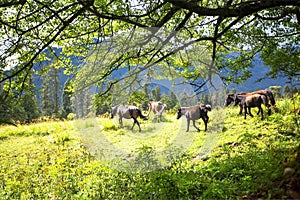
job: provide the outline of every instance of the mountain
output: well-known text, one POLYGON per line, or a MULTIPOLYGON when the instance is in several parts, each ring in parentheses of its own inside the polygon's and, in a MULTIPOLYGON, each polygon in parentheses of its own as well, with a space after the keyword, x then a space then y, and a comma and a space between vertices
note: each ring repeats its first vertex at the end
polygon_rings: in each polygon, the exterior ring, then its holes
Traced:
POLYGON ((264 65, 262 59, 258 56, 254 59, 253 64, 253 68, 249 68, 249 69, 252 73, 252 77, 250 78, 245 82, 241 84, 234 84, 232 83, 228 85, 229 90, 232 89, 236 89, 237 92, 250 92, 256 90, 267 89, 271 86, 282 86, 282 87, 287 84, 289 80, 287 78, 283 77, 277 77, 276 79, 270 78, 265 78, 265 75, 270 71, 270 67, 264 65), (263 79, 262 80, 258 82, 259 79, 263 79))
MULTIPOLYGON (((271 86, 283 86, 288 83, 288 78, 280 77, 276 79, 268 78, 264 78, 265 76, 270 70, 269 66, 264 66, 263 62, 258 55, 253 62, 253 68, 248 68, 252 73, 252 77, 244 83, 240 84, 232 84, 234 83, 229 84, 227 88, 230 90, 234 89, 239 92, 248 92, 256 90, 265 89, 269 88, 271 86), (263 79, 259 82, 256 80, 263 79)), ((160 80, 156 80, 152 79, 154 80, 148 84, 150 91, 159 85, 162 94, 170 94, 171 87, 175 92, 179 93, 183 91, 191 92, 192 94, 193 90, 190 86, 181 85, 174 87, 172 86, 172 82, 166 79, 160 80)), ((41 101, 41 93, 42 85, 44 78, 38 75, 34 75, 33 81, 36 87, 39 105, 41 101)), ((61 90, 60 92, 62 97, 63 88, 65 83, 71 76, 65 74, 63 69, 59 69, 59 81, 61 86, 61 90)), ((122 77, 127 73, 127 69, 123 69, 118 70, 114 71, 112 79, 118 79, 122 77)), ((46 61, 41 64, 34 65, 35 70, 37 71, 50 64, 53 61, 46 61)), ((80 65, 79 58, 72 56, 71 59, 74 65, 80 65)), ((56 53, 61 54, 61 49, 55 49, 56 53)), ((217 84, 223 84, 222 83, 217 84)))

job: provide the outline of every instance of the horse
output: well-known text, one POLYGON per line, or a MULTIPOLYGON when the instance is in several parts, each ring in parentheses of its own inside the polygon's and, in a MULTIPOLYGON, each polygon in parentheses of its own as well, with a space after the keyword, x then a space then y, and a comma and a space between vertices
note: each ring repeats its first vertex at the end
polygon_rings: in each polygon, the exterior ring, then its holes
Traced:
MULTIPOLYGON (((263 103, 268 109, 268 115, 271 115, 271 106, 272 105, 275 110, 276 108, 276 104, 274 96, 272 92, 268 90, 257 90, 259 91, 255 91, 250 93, 242 92, 237 94, 240 95, 248 95, 259 94, 264 96, 263 99, 263 103), (269 104, 269 99, 271 103, 272 104, 271 105, 269 104)), ((226 97, 225 102, 225 106, 227 106, 231 104, 234 100, 234 96, 235 94, 231 93, 233 94, 227 94, 226 97)), ((240 110, 239 114, 241 115, 242 113, 243 107, 244 106, 240 105, 240 110)), ((258 113, 259 115, 259 112, 258 113)))
POLYGON ((166 107, 166 104, 161 103, 163 102, 158 102, 150 101, 148 104, 149 110, 148 108, 148 113, 147 117, 149 117, 151 111, 156 115, 158 116, 158 120, 156 121, 160 122, 161 120, 161 118, 162 114, 166 107))
POLYGON ((261 119, 262 121, 264 117, 263 112, 261 105, 265 101, 266 97, 264 95, 256 94, 248 95, 244 95, 236 94, 234 97, 234 104, 235 106, 239 104, 244 108, 244 119, 246 119, 247 112, 247 108, 250 116, 253 117, 252 113, 251 112, 251 108, 254 107, 258 107, 259 111, 258 110, 258 114, 261 113, 261 119))
POLYGON ((186 117, 187 121, 187 128, 186 132, 190 131, 189 130, 190 120, 194 121, 193 122, 193 126, 198 130, 196 131, 200 131, 200 130, 195 124, 195 120, 202 119, 205 125, 205 131, 207 131, 207 125, 209 118, 207 114, 208 111, 211 111, 211 106, 209 105, 202 104, 193 106, 189 107, 180 107, 178 110, 177 115, 177 119, 178 119, 183 115, 186 117))
POLYGON ((264 103, 264 104, 268 109, 268 115, 271 115, 271 108, 272 106, 274 110, 277 111, 276 104, 276 102, 274 96, 272 92, 268 90, 259 90, 249 93, 252 94, 258 94, 266 96, 267 100, 264 103), (271 105, 267 102, 270 101, 271 105))
POLYGON ((117 113, 119 117, 119 123, 121 128, 123 128, 122 118, 128 119, 132 118, 134 121, 133 125, 131 128, 132 131, 134 127, 136 123, 137 124, 139 128, 139 132, 141 132, 140 124, 139 123, 137 119, 139 117, 145 120, 149 119, 148 118, 142 114, 141 110, 135 106, 129 105, 130 106, 117 105, 113 107, 112 106, 110 116, 111 120, 117 113))

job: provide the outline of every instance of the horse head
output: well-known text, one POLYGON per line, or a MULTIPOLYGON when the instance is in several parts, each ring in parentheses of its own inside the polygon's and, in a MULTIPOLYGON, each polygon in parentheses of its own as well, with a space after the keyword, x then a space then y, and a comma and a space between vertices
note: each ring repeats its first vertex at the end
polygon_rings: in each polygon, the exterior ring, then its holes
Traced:
POLYGON ((206 106, 205 104, 205 108, 209 111, 211 111, 212 108, 211 105, 207 104, 206 106))
POLYGON ((234 94, 233 97, 234 106, 237 106, 241 101, 241 100, 237 94, 234 94))
POLYGON ((110 118, 112 119, 114 116, 112 112, 110 112, 110 118))
POLYGON ((110 116, 111 120, 117 112, 118 106, 115 106, 111 108, 110 116))
POLYGON ((233 102, 234 102, 234 98, 235 94, 229 94, 227 95, 226 96, 226 97, 224 105, 225 106, 227 107, 229 105, 233 102))
POLYGON ((179 119, 182 115, 181 108, 178 108, 177 116, 176 119, 179 119))

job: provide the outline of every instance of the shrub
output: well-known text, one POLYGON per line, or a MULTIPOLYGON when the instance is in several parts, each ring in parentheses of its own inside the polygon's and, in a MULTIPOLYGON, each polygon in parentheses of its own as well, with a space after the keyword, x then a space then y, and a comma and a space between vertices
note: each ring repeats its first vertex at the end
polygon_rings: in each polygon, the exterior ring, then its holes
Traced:
POLYGON ((118 126, 111 120, 105 119, 107 120, 103 120, 102 127, 103 125, 103 130, 118 130, 118 126))
POLYGON ((70 113, 67 115, 67 119, 70 120, 74 120, 76 118, 76 114, 72 113, 70 113))

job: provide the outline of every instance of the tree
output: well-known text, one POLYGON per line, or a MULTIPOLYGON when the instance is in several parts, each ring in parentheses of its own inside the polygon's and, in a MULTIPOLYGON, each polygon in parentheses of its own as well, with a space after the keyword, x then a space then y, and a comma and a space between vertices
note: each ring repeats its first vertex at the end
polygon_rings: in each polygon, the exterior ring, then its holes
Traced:
POLYGON ((292 90, 291 89, 288 85, 284 85, 283 92, 283 97, 287 98, 291 98, 293 94, 292 95, 292 90))
POLYGON ((198 101, 197 102, 197 98, 196 94, 188 94, 188 92, 184 90, 179 96, 179 101, 181 106, 191 106, 196 105, 198 101))
MULTIPOLYGON (((300 48, 296 45, 300 42, 296 40, 292 40, 294 41, 289 41, 289 43, 284 45, 280 45, 272 43, 266 45, 269 45, 269 48, 265 48, 262 52, 262 57, 264 61, 265 64, 271 67, 271 71, 265 76, 270 76, 273 78, 277 78, 278 75, 286 77, 288 77, 290 80, 296 77, 300 78, 300 48)), ((300 10, 299 12, 299 17, 300 15, 300 10)))
POLYGON ((269 88, 273 94, 274 94, 275 98, 280 98, 281 96, 281 86, 270 86, 269 88))
POLYGON ((170 93, 169 97, 170 99, 169 105, 168 105, 167 109, 173 109, 176 105, 178 102, 177 96, 175 95, 174 91, 171 90, 170 93))
POLYGON ((139 107, 140 106, 144 103, 149 101, 147 94, 146 94, 142 91, 135 91, 131 93, 130 98, 128 101, 128 104, 131 105, 135 105, 139 107))
POLYGON ((61 110, 60 96, 61 92, 61 88, 59 82, 58 71, 59 70, 52 66, 43 81, 42 88, 42 111, 44 115, 52 117, 53 116, 58 117, 61 110))
POLYGON ((26 118, 23 120, 27 122, 27 123, 32 121, 33 119, 37 119, 40 115, 38 108, 37 100, 34 91, 26 90, 23 96, 22 97, 21 103, 20 105, 24 110, 26 114, 26 118))
MULTIPOLYGON (((186 78, 191 79, 188 83, 193 84, 198 77, 209 81, 214 74, 221 76, 225 81, 244 80, 250 76, 248 68, 251 64, 253 57, 259 52, 272 52, 263 54, 265 61, 271 65, 273 73, 287 72, 288 76, 298 75, 299 67, 297 59, 298 51, 296 51, 294 59, 288 61, 279 59, 274 63, 269 62, 272 57, 280 51, 287 55, 291 49, 286 44, 292 44, 295 49, 299 49, 300 0, 257 1, 245 0, 196 1, 176 0, 148 1, 144 0, 136 1, 109 1, 99 0, 75 1, 55 0, 43 1, 30 0, 26 1, 1 1, 0 6, 1 15, 0 20, 1 51, 0 62, 1 70, 7 69, 7 65, 14 66, 12 70, 0 74, 0 82, 4 82, 8 86, 15 87, 16 84, 9 84, 12 81, 21 85, 28 77, 28 73, 35 63, 47 60, 45 49, 51 50, 53 46, 62 46, 63 56, 75 55, 86 57, 91 54, 91 50, 98 50, 98 44, 110 44, 107 39, 120 35, 124 36, 117 45, 111 39, 112 49, 119 50, 118 54, 110 59, 105 65, 94 64, 102 73, 96 82, 107 81, 106 77, 111 76, 113 72, 121 68, 128 68, 128 78, 133 74, 143 73, 148 70, 150 75, 153 68, 163 61, 167 62, 165 66, 169 72, 177 71, 179 74, 186 69, 185 74, 186 78), (196 56, 190 58, 191 53, 190 49, 201 49, 196 56), (195 59, 202 66, 193 66, 189 63, 195 63, 195 59), (206 74, 199 71, 202 67, 206 68, 206 74), (232 52, 236 52, 236 56, 225 56, 232 52), (195 67, 196 73, 188 69, 195 67), (183 65, 174 65, 179 62, 183 65), (211 59, 205 59, 208 55, 211 59), (135 66, 133 69, 127 66, 135 66)), ((115 80, 107 89, 108 91, 119 81, 115 80)), ((61 58, 68 65, 69 60, 61 58)))
POLYGON ((160 88, 161 87, 157 86, 152 90, 152 95, 153 101, 159 101, 161 98, 161 93, 160 88))
POLYGON ((72 104, 74 108, 74 111, 77 117, 81 117, 92 116, 95 114, 96 114, 95 106, 93 106, 93 98, 95 94, 93 94, 93 88, 91 87, 83 91, 78 92, 75 91, 71 99, 72 104))
POLYGON ((70 79, 68 79, 65 83, 63 91, 62 100, 63 107, 62 116, 63 118, 67 118, 68 114, 71 113, 72 113, 72 106, 71 97, 73 93, 72 90, 72 85, 70 79))
POLYGON ((112 104, 112 97, 111 93, 106 93, 108 94, 104 95, 95 94, 93 98, 93 104, 96 111, 96 115, 99 115, 104 114, 111 111, 111 107, 115 105, 112 104))
POLYGON ((25 110, 21 107, 17 105, 15 105, 15 101, 12 95, 8 94, 4 93, 6 92, 1 92, 0 95, 0 124, 10 124, 15 125, 16 120, 17 121, 21 121, 25 120, 26 116, 25 110), (24 117, 25 115, 25 119, 24 117))

